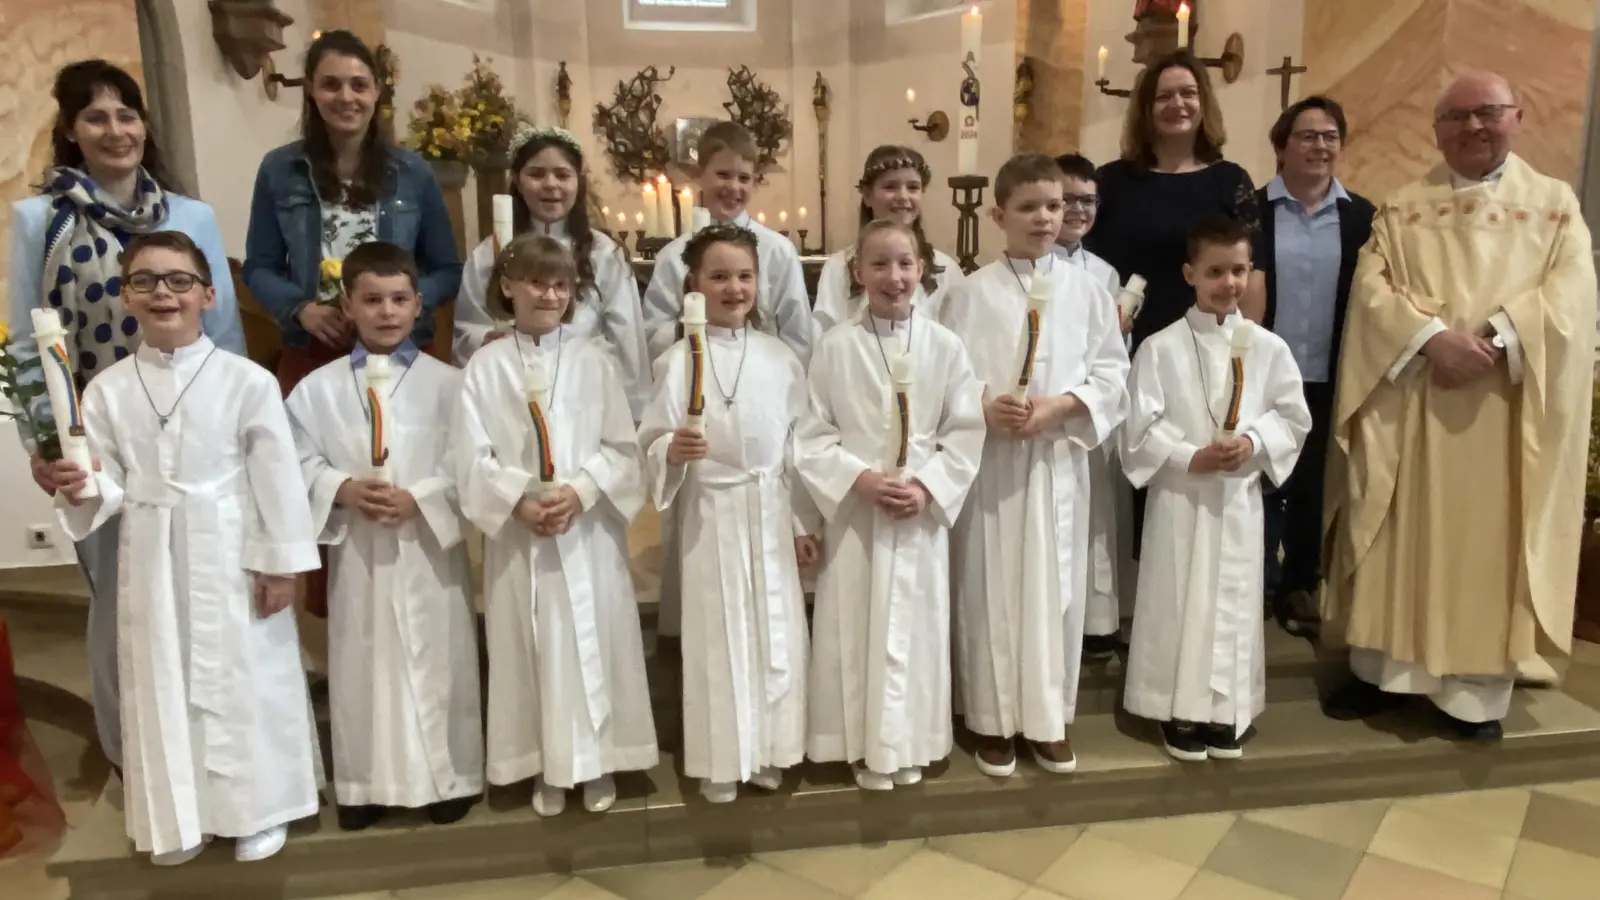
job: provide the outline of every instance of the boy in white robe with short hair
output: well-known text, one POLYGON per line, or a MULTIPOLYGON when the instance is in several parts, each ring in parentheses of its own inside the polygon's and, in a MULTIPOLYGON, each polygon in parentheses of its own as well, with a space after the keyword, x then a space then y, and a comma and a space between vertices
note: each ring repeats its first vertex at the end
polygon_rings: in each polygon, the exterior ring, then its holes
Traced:
POLYGON ((130 838, 160 866, 193 860, 213 836, 237 838, 235 859, 254 862, 282 849, 289 822, 316 814, 319 806, 316 740, 293 614, 296 575, 319 567, 311 519, 289 424, 275 378, 251 361, 217 349, 201 330, 201 313, 214 305, 213 277, 203 255, 189 238, 174 231, 138 236, 125 249, 123 302, 139 329, 142 345, 91 382, 83 397, 82 420, 97 469, 92 474, 65 460, 52 465, 62 528, 77 541, 122 512, 118 625, 124 765, 124 810, 130 838), (83 496, 91 476, 95 494, 83 496))
POLYGON ((797 467, 826 523, 825 564, 818 582, 813 630, 808 756, 815 761, 849 761, 862 790, 884 790, 921 781, 923 767, 948 756, 952 747, 950 674, 948 534, 976 474, 983 438, 981 391, 957 336, 911 308, 923 270, 914 231, 900 223, 882 219, 862 229, 855 258, 857 280, 865 286, 868 304, 854 324, 834 328, 821 339, 809 376, 810 403, 799 429, 797 467))
POLYGON ((329 546, 329 678, 334 784, 340 827, 359 831, 379 821, 386 807, 426 808, 429 819, 440 825, 461 820, 482 790, 484 762, 476 618, 469 594, 468 563, 449 459, 449 421, 460 396, 460 370, 420 352, 409 337, 421 309, 415 263, 404 250, 384 242, 358 245, 344 260, 342 306, 360 337, 354 352, 314 371, 297 386, 287 401, 319 540, 329 546))
POLYGON ((1072 773, 1076 763, 1067 728, 1074 721, 1090 571, 1090 461, 1125 416, 1128 359, 1112 295, 1081 268, 1063 262, 1052 252, 1063 218, 1062 172, 1052 158, 1028 153, 1009 160, 996 175, 994 220, 1006 234, 1005 257, 972 274, 953 292, 943 320, 964 342, 983 390, 988 432, 977 480, 952 536, 959 683, 965 724, 981 737, 975 760, 983 773, 1004 778, 1015 772, 1019 736, 1043 770, 1058 774, 1072 773))
POLYGON ((1262 476, 1281 484, 1290 474, 1312 424, 1296 362, 1284 340, 1244 318, 1237 310, 1251 275, 1251 237, 1245 225, 1219 217, 1200 224, 1191 235, 1185 277, 1196 289, 1196 305, 1180 320, 1149 338, 1137 353, 1130 383, 1131 413, 1124 427, 1121 457, 1131 483, 1150 488, 1124 698, 1128 712, 1159 722, 1166 751, 1178 761, 1240 758, 1240 739, 1264 708, 1262 476))

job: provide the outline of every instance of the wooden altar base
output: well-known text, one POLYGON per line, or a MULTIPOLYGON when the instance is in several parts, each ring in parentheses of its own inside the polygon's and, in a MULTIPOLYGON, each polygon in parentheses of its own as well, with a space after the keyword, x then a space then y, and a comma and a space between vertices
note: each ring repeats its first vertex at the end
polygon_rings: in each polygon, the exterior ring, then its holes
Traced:
MULTIPOLYGON (((242 866, 232 860, 232 842, 220 841, 190 864, 162 870, 135 855, 124 836, 119 786, 115 781, 50 862, 50 874, 69 879, 73 898, 215 898, 227 883, 227 896, 245 900, 336 895, 671 860, 954 834, 1465 790, 1600 777, 1600 699, 1600 653, 1582 644, 1563 690, 1519 690, 1498 748, 1464 747, 1440 738, 1427 705, 1369 723, 1335 722, 1322 716, 1314 698, 1316 682, 1340 676, 1338 657, 1323 658, 1269 625, 1268 708, 1241 761, 1180 765, 1166 758, 1152 725, 1113 711, 1119 664, 1085 669, 1079 721, 1071 731, 1080 769, 1072 776, 1050 776, 1023 759, 1013 779, 991 780, 974 767, 971 736, 958 731, 958 750, 918 786, 870 796, 856 789, 845 765, 806 765, 791 773, 782 791, 772 796, 747 787, 731 806, 707 805, 668 754, 654 771, 620 776, 618 805, 606 815, 588 814, 573 793, 564 816, 541 820, 530 808, 531 784, 495 790, 456 826, 434 827, 420 814, 395 814, 365 833, 339 832, 332 807, 296 826, 286 850, 271 860, 242 866)), ((678 746, 676 685, 671 660, 651 660, 657 721, 665 751, 678 746)))

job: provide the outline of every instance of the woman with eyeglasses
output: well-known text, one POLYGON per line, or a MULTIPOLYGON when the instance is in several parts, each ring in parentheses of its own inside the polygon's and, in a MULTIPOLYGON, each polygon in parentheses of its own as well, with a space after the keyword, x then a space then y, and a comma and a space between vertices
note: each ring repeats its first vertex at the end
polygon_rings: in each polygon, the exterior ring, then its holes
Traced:
MULTIPOLYGON (((70 63, 57 73, 53 93, 58 108, 52 132, 52 160, 36 195, 16 203, 12 209, 9 281, 11 352, 26 359, 34 353, 32 312, 40 307, 58 311, 67 332, 66 344, 79 388, 137 348, 140 338, 137 322, 124 309, 125 286, 120 276, 122 248, 135 236, 160 231, 183 231, 200 248, 214 272, 230 271, 214 212, 209 205, 181 194, 164 166, 138 83, 125 71, 102 59, 70 63)), ((75 546, 91 595, 87 641, 92 701, 100 745, 113 766, 122 765, 116 635, 117 523, 112 522, 75 546)), ((220 348, 241 355, 246 351, 232 281, 224 278, 215 287, 215 306, 201 318, 205 334, 220 348)), ((30 448, 33 475, 42 490, 55 494, 49 467, 30 435, 21 435, 30 448)))

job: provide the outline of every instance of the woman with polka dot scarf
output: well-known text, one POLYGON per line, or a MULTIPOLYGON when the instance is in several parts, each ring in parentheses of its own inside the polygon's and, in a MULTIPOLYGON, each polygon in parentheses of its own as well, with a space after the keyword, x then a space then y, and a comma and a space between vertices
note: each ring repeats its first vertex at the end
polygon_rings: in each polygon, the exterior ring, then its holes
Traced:
MULTIPOLYGON (((59 109, 52 132, 52 162, 39 187, 40 193, 13 205, 9 265, 11 349, 19 357, 33 354, 32 310, 54 308, 61 315, 76 378, 81 386, 138 347, 138 323, 123 310, 120 259, 124 244, 134 235, 166 230, 183 231, 202 249, 214 273, 230 271, 215 216, 211 206, 180 194, 162 164, 139 86, 127 72, 101 59, 70 64, 58 72, 53 91, 59 109)), ((114 765, 121 765, 117 688, 115 606, 117 527, 107 526, 76 546, 92 595, 88 632, 92 699, 101 746, 114 765)), ((231 279, 216 283, 216 306, 202 316, 205 332, 218 347, 242 355, 246 350, 231 279)), ((52 493, 44 460, 32 454, 35 481, 52 493)))

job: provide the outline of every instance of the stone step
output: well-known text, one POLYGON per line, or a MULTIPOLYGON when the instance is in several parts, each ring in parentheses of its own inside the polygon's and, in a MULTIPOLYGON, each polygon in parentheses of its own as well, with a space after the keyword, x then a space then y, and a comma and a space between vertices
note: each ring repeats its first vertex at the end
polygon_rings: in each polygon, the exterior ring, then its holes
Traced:
MULTIPOLYGON (((1050 776, 1025 761, 1012 779, 991 779, 976 771, 968 735, 951 759, 931 769, 922 785, 870 796, 856 789, 845 766, 807 764, 790 773, 783 790, 770 796, 749 789, 732 805, 705 804, 669 755, 652 771, 619 776, 619 804, 606 815, 587 814, 574 799, 565 815, 541 820, 529 808, 529 784, 494 790, 461 824, 430 826, 420 814, 398 813, 366 832, 339 832, 330 806, 316 819, 297 824, 287 848, 274 859, 245 866, 233 863, 231 842, 219 841, 189 865, 158 869, 134 853, 125 837, 116 784, 67 837, 50 866, 50 874, 69 879, 74 900, 143 896, 213 898, 225 882, 230 897, 307 897, 374 891, 686 858, 1113 820, 1499 787, 1600 776, 1600 713, 1565 691, 1518 691, 1500 746, 1467 747, 1439 738, 1425 705, 1369 723, 1329 721, 1311 700, 1273 702, 1239 761, 1179 764, 1165 757, 1152 726, 1115 713, 1082 716, 1072 732, 1080 768, 1071 776, 1050 776)), ((1575 675, 1594 683, 1600 676, 1591 668, 1575 675)))

